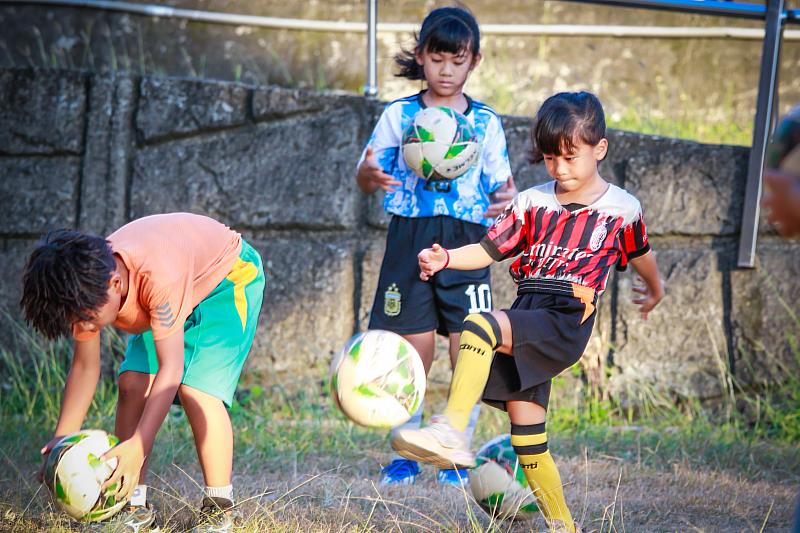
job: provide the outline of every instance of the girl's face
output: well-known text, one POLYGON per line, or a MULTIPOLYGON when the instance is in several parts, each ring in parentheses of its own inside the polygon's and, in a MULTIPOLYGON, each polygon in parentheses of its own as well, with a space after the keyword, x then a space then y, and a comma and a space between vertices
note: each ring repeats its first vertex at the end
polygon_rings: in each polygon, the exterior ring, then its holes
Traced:
POLYGON ((597 167, 599 162, 604 158, 608 147, 607 139, 603 138, 595 145, 587 144, 581 141, 575 143, 574 149, 570 154, 563 151, 561 155, 543 154, 545 166, 550 176, 557 181, 560 189, 566 192, 576 192, 591 184, 599 175, 597 167))
POLYGON ((481 58, 480 54, 475 55, 466 49, 455 54, 447 52, 431 52, 427 51, 417 52, 416 57, 417 63, 422 66, 428 86, 433 93, 440 97, 446 97, 455 96, 461 93, 469 74, 478 64, 481 58))

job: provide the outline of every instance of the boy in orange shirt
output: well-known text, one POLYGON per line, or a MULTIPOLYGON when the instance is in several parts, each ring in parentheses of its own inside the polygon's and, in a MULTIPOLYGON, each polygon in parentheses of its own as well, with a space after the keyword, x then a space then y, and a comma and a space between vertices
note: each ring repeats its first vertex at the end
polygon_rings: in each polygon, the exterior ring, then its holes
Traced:
POLYGON ((264 275, 260 256, 237 232, 208 217, 183 213, 150 216, 130 222, 106 238, 60 229, 46 234, 31 255, 24 270, 22 306, 27 321, 49 339, 71 334, 74 339, 74 355, 67 380, 54 438, 42 448, 45 456, 60 438, 81 428, 100 375, 100 330, 109 324, 131 334, 120 370, 115 432, 122 442, 103 457, 118 459, 118 466, 106 485, 120 482, 119 497, 132 497, 129 506, 107 523, 99 523, 100 529, 119 531, 158 531, 155 512, 146 499, 146 462, 158 430, 177 394, 191 424, 206 485, 200 522, 193 531, 228 531, 232 527, 231 510, 234 504, 231 484, 233 433, 226 406, 230 406, 243 364, 252 343, 263 297, 264 275))

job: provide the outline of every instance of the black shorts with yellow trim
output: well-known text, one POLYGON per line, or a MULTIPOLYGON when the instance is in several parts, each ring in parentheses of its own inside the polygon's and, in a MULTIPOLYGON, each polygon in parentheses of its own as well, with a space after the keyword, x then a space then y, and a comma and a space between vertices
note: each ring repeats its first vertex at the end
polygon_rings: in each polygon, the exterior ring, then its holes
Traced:
POLYGON ((506 401, 522 401, 533 402, 547 409, 551 387, 551 380, 580 359, 589 341, 595 318, 596 295, 592 289, 567 282, 543 283, 520 282, 517 298, 510 309, 505 310, 511 324, 513 340, 513 356, 499 352, 494 356, 488 381, 483 394, 483 401, 495 407, 506 410, 506 401))
POLYGON ((489 268, 467 271, 445 269, 439 272, 428 281, 421 281, 417 256, 420 251, 437 243, 446 248, 455 248, 479 242, 486 233, 487 227, 446 216, 424 217, 416 218, 393 216, 390 223, 376 292, 370 316, 369 329, 382 329, 401 334, 421 333, 433 330, 442 335, 461 332, 463 320, 468 313, 487 312, 492 310, 492 298, 489 268))

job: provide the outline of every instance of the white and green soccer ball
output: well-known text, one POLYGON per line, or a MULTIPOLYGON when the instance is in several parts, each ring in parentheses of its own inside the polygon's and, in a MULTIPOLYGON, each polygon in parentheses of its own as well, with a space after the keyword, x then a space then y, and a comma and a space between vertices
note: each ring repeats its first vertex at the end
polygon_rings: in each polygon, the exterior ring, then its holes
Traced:
POLYGON ((467 118, 462 114, 448 107, 440 106, 424 108, 417 113, 403 135, 402 142, 402 151, 405 162, 418 176, 427 180, 452 180, 462 175, 479 160, 480 147, 473 129, 467 118))
POLYGON ((354 422, 363 426, 378 428, 391 428, 406 422, 422 403, 426 387, 426 377, 422 361, 413 346, 399 335, 384 330, 371 330, 352 337, 332 362, 329 381, 332 398, 341 411, 354 422))
POLYGON ((477 502, 491 517, 498 519, 527 520, 535 516, 539 510, 535 498, 530 489, 510 440, 510 434, 502 434, 484 444, 477 453, 476 460, 477 466, 469 472, 470 487, 477 502))
POLYGON ((102 491, 101 486, 111 475, 116 467, 116 458, 105 462, 99 460, 103 454, 118 444, 118 438, 101 430, 82 430, 63 437, 51 450, 45 463, 44 480, 57 506, 70 516, 78 520, 92 522, 106 519, 114 515, 127 503, 123 500, 118 500, 114 494, 119 487, 116 483, 102 491))

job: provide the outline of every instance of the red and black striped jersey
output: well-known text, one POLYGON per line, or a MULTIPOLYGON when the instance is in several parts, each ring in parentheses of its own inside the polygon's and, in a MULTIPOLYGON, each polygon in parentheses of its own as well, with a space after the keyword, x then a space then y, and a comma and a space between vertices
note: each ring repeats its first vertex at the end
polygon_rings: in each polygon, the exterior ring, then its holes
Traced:
POLYGON ((649 250, 648 239, 639 201, 631 194, 611 183, 604 194, 592 204, 573 211, 564 208, 558 201, 555 194, 555 180, 519 193, 498 218, 481 242, 482 246, 494 260, 498 261, 519 255, 509 268, 510 274, 516 283, 526 280, 546 279, 567 281, 592 288, 599 294, 604 290, 610 268, 615 265, 622 271, 630 259, 643 255, 649 250))

